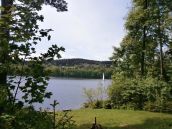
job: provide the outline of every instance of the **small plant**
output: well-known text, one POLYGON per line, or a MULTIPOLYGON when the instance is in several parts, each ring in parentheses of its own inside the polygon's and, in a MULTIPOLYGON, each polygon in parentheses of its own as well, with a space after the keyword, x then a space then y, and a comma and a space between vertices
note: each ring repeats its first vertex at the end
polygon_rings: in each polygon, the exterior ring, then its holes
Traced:
POLYGON ((99 108, 103 108, 105 106, 104 103, 105 105, 104 100, 105 102, 104 98, 105 99, 104 97, 106 93, 105 88, 104 90, 103 86, 100 86, 95 89, 91 89, 93 88, 88 89, 84 88, 83 91, 84 89, 84 95, 87 99, 87 103, 86 101, 83 106, 85 108, 97 108, 95 109, 99 108))
POLYGON ((76 127, 75 122, 72 118, 74 117, 68 114, 70 113, 67 111, 65 111, 63 112, 58 113, 58 116, 56 120, 57 120, 56 125, 56 129, 75 129, 76 127))
POLYGON ((75 125, 76 127, 75 122, 76 121, 72 120, 73 117, 68 114, 68 111, 62 112, 58 112, 58 115, 56 112, 56 107, 59 103, 55 100, 54 100, 53 104, 49 104, 53 107, 53 129, 75 129, 75 125))
POLYGON ((59 103, 55 100, 54 100, 53 104, 49 104, 53 107, 53 129, 56 129, 56 107, 59 103))

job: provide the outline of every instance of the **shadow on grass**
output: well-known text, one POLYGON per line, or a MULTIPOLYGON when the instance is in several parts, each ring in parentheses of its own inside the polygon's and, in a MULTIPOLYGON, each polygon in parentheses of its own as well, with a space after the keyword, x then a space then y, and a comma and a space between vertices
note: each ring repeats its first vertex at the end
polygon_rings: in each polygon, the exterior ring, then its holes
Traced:
MULTIPOLYGON (((150 119, 146 119, 145 122, 144 120, 142 124, 131 125, 127 124, 129 125, 121 125, 112 127, 112 125, 108 126, 109 125, 102 125, 103 127, 103 129, 172 129, 172 119, 168 118, 170 119, 164 118, 166 119, 160 118, 152 118, 150 119)), ((77 129, 90 129, 92 124, 84 124, 79 126, 78 125, 77 129)))

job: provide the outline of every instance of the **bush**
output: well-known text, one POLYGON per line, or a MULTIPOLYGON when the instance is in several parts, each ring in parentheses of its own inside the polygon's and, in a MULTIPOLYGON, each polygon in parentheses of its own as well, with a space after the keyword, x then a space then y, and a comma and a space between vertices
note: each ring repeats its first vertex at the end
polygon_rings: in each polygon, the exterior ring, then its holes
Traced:
POLYGON ((52 117, 46 112, 42 112, 36 111, 32 108, 26 108, 19 110, 13 114, 5 114, 5 113, 0 116, 0 128, 5 129, 52 129, 52 117))
POLYGON ((105 89, 102 88, 104 87, 100 86, 95 89, 91 89, 93 88, 88 89, 84 88, 83 91, 84 89, 84 94, 87 99, 87 103, 86 101, 83 106, 85 108, 103 108, 103 103, 104 99, 103 101, 103 95, 104 97, 106 93, 105 89))
POLYGON ((110 100, 106 100, 105 102, 104 100, 104 108, 107 109, 112 109, 113 105, 113 104, 110 100))
POLYGON ((97 100, 93 103, 93 107, 91 108, 98 109, 103 108, 103 101, 101 100, 97 100))
POLYGON ((14 128, 17 129, 52 129, 53 125, 53 123, 52 116, 47 112, 36 111, 32 108, 26 108, 24 109, 23 109, 19 111, 15 114, 15 119, 13 123, 14 128))
MULTIPOLYGON (((54 129, 53 126, 54 124, 53 117, 50 112, 42 111, 36 111, 31 107, 27 108, 24 108, 20 110, 19 110, 14 114, 11 115, 7 114, 1 114, 0 119, 0 129, 54 129)), ((62 112, 57 114, 57 116, 58 116, 56 120, 56 129, 75 129, 75 121, 72 120, 72 116, 68 115, 68 113, 66 112, 62 112)))
POLYGON ((69 112, 61 112, 57 114, 58 118, 57 116, 56 123, 56 129, 75 129, 76 128, 75 121, 71 119, 74 118, 67 113, 69 112))
POLYGON ((113 108, 118 108, 140 110, 145 109, 143 110, 162 112, 172 112, 168 109, 170 109, 170 105, 172 109, 172 105, 168 104, 172 102, 172 99, 171 94, 172 88, 169 84, 165 82, 151 77, 143 79, 137 78, 126 78, 123 76, 119 74, 113 77, 113 82, 109 89, 109 96, 113 104, 113 108), (168 108, 165 107, 168 105, 168 108))
POLYGON ((144 108, 144 110, 148 111, 157 112, 161 112, 172 113, 172 102, 168 101, 170 102, 163 103, 165 104, 161 104, 158 102, 153 102, 155 103, 151 102, 146 102, 144 108))
POLYGON ((83 105, 84 108, 89 108, 98 109, 103 108, 103 101, 101 100, 94 100, 96 101, 89 102, 85 102, 83 105))

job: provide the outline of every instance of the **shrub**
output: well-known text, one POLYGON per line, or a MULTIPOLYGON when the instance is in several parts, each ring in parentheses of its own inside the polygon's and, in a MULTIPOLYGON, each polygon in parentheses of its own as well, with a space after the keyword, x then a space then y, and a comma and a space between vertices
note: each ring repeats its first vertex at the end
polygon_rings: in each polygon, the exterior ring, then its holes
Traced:
POLYGON ((109 100, 105 100, 104 103, 104 105, 103 105, 105 109, 112 109, 113 103, 109 100))
POLYGON ((100 86, 95 89, 91 89, 93 88, 88 89, 84 88, 83 91, 84 89, 84 94, 87 99, 87 103, 86 101, 83 106, 85 108, 103 108, 104 104, 104 101, 106 101, 102 99, 104 99, 103 97, 105 96, 106 92, 104 88, 102 87, 104 86, 100 86))
POLYGON ((47 112, 36 111, 32 108, 31 107, 29 108, 25 108, 19 111, 15 114, 15 120, 13 124, 14 128, 17 129, 24 129, 22 128, 27 129, 52 129, 53 123, 53 121, 51 115, 47 112))
POLYGON ((94 100, 96 101, 89 102, 85 102, 83 105, 84 108, 91 108, 96 109, 103 108, 103 100, 94 100))
POLYGON ((138 109, 142 109, 150 111, 165 112, 170 112, 170 107, 169 107, 172 100, 171 94, 172 88, 169 84, 163 81, 153 78, 149 77, 144 79, 136 78, 126 78, 123 76, 119 74, 117 74, 117 75, 113 77, 113 82, 109 89, 109 96, 114 105, 113 104, 113 108, 133 109, 135 110, 138 109), (165 107, 168 105, 168 108, 165 107))
POLYGON ((67 113, 69 112, 61 112, 57 114, 58 118, 57 116, 56 123, 56 129, 75 129, 76 127, 75 121, 71 118, 74 118, 67 113))
MULTIPOLYGON (((32 107, 28 107, 17 111, 17 112, 11 115, 7 114, 1 114, 0 117, 0 129, 54 129, 53 126, 54 124, 53 117, 50 112, 42 111, 35 111, 32 107)), ((68 113, 66 112, 62 112, 57 114, 56 125, 55 129, 75 129, 75 122, 76 121, 72 120, 72 116, 68 115, 68 113)))

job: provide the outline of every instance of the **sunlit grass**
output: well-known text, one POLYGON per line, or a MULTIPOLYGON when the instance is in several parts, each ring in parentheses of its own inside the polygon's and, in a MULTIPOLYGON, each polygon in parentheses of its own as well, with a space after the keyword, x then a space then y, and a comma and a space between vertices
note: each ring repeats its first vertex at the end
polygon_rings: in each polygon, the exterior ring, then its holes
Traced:
POLYGON ((77 125, 77 129, 90 129, 95 117, 97 118, 97 123, 101 124, 103 127, 103 129, 172 129, 172 115, 168 114, 160 113, 156 113, 141 111, 121 110, 115 110, 97 109, 83 109, 79 110, 75 110, 70 113, 73 115, 73 119, 75 120, 77 125))

